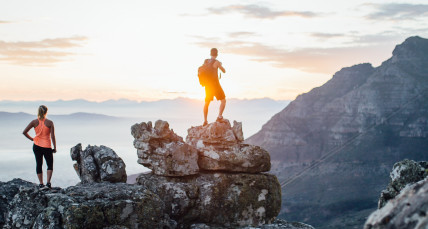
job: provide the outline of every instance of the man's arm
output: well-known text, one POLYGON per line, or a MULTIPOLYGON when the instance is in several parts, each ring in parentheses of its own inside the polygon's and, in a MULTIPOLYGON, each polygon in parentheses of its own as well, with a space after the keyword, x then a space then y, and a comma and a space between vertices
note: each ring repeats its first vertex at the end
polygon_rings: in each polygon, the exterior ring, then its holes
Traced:
POLYGON ((224 73, 225 73, 225 68, 221 65, 223 64, 219 61, 217 61, 218 68, 224 73))

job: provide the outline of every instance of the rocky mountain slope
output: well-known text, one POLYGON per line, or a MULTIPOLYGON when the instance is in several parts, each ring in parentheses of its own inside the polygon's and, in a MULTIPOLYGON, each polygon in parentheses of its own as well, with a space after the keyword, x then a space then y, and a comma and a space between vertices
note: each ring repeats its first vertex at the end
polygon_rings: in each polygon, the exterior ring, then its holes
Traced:
POLYGON ((417 160, 428 160, 428 40, 420 37, 410 37, 394 49, 392 57, 375 68, 368 64, 361 64, 345 68, 336 73, 326 84, 298 97, 283 110, 271 118, 258 133, 247 139, 247 143, 261 146, 271 153, 272 170, 282 184, 283 205, 280 217, 290 220, 307 222, 319 228, 339 227, 344 228, 361 227, 369 213, 376 208, 378 194, 387 183, 389 170, 395 162, 407 158, 417 160))

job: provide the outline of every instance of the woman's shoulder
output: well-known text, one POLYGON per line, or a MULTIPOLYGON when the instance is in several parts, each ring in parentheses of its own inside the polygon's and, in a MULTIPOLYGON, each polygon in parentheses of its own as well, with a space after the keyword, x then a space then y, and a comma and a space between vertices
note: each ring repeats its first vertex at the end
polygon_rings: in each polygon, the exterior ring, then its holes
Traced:
POLYGON ((46 118, 45 123, 45 124, 50 126, 54 124, 52 120, 46 118))
POLYGON ((37 127, 39 123, 39 120, 37 119, 35 119, 33 120, 28 124, 32 127, 37 127))

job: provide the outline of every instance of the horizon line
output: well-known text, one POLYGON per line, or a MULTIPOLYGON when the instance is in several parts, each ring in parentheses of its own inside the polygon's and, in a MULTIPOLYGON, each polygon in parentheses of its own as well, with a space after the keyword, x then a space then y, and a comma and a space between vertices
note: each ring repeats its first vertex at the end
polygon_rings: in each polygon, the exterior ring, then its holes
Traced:
MULTIPOLYGON (((174 98, 169 99, 147 100, 136 100, 124 98, 114 99, 109 99, 100 101, 90 100, 82 98, 71 99, 69 100, 64 99, 48 100, 42 100, 38 99, 36 100, 9 100, 11 99, 1 100, 0 98, 0 102, 58 102, 62 101, 62 102, 83 101, 95 103, 102 103, 114 101, 119 101, 123 100, 133 102, 139 103, 148 102, 170 101, 177 100, 188 100, 202 102, 205 100, 203 99, 198 99, 187 97, 176 97, 174 98)), ((293 101, 290 99, 276 99, 269 97, 261 97, 259 98, 229 98, 226 100, 239 100, 243 101, 254 100, 260 100, 267 99, 275 101, 293 101)))

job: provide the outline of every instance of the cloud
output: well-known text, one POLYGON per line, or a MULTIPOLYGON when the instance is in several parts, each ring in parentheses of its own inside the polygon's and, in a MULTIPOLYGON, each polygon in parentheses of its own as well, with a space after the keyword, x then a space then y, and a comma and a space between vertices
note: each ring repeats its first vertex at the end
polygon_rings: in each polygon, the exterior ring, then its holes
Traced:
POLYGON ((4 24, 11 23, 13 22, 0 20, 0 24, 4 24))
POLYGON ((234 41, 220 42, 213 42, 217 40, 210 38, 206 38, 198 41, 195 44, 201 47, 207 48, 214 47, 220 47, 221 52, 252 57, 251 60, 259 62, 268 63, 275 67, 282 68, 292 68, 301 70, 306 72, 323 73, 331 74, 343 67, 349 66, 364 62, 368 62, 370 57, 378 56, 379 52, 383 53, 391 51, 389 45, 356 46, 329 48, 309 48, 293 50, 288 50, 270 46, 255 42, 234 41))
POLYGON ((20 42, 12 42, 0 41, 0 61, 4 61, 10 63, 20 65, 42 65, 44 66, 51 65, 58 62, 64 61, 66 57, 72 56, 76 54, 69 52, 63 50, 76 47, 80 47, 82 42, 88 39, 85 37, 77 36, 75 37, 65 38, 45 39, 40 41, 20 42))
POLYGON ((392 3, 388 4, 364 4, 374 7, 377 11, 366 16, 366 18, 373 20, 383 19, 394 20, 413 20, 419 17, 424 16, 428 16, 428 5, 424 4, 403 4, 392 3))
POLYGON ((261 6, 252 4, 250 5, 231 5, 222 7, 214 8, 209 8, 207 9, 210 13, 215 14, 221 14, 232 13, 237 12, 251 18, 266 19, 274 19, 278 17, 298 17, 309 18, 318 16, 318 14, 313 12, 307 11, 274 11, 266 7, 261 6))
POLYGON ((254 36, 257 34, 253 32, 231 32, 233 33, 229 33, 228 36, 231 38, 246 37, 254 36))
POLYGON ((330 33, 324 33, 316 32, 314 33, 310 33, 309 35, 313 37, 315 37, 321 39, 326 39, 340 37, 344 37, 345 35, 346 34, 330 33))

